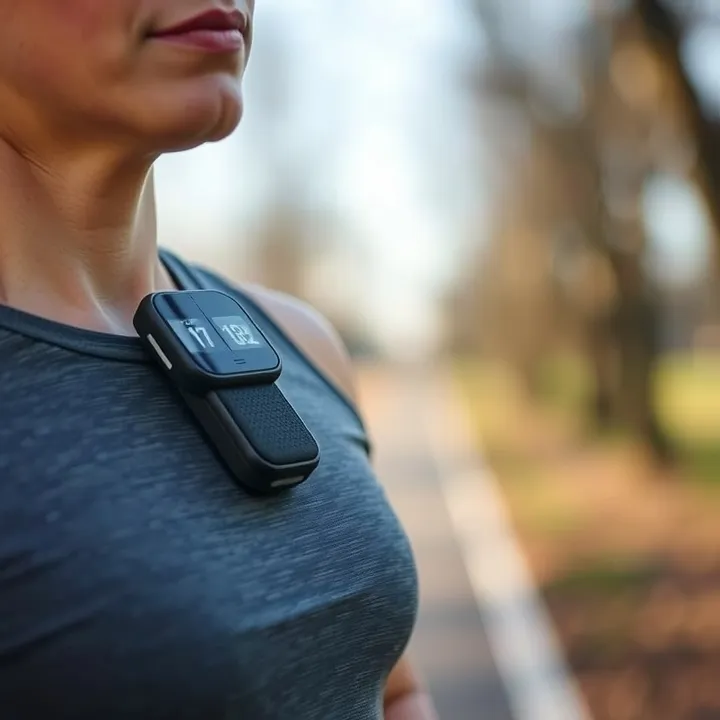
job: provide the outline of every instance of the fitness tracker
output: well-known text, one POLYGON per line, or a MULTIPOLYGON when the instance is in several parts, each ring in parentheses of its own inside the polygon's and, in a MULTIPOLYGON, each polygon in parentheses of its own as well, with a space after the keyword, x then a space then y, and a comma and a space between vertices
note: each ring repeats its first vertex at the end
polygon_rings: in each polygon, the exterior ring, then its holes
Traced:
POLYGON ((275 382, 281 374, 281 360, 267 338, 237 300, 222 292, 211 289, 154 293, 144 298, 137 309, 133 322, 141 341, 177 390, 238 483, 250 492, 273 493, 296 486, 307 478, 319 464, 319 448, 313 436, 275 382))

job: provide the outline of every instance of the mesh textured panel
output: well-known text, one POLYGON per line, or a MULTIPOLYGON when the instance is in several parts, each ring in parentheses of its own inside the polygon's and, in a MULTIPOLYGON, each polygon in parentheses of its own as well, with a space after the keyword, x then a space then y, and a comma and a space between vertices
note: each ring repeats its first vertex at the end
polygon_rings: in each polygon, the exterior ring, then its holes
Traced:
POLYGON ((317 454, 318 448, 314 439, 300 418, 277 386, 277 384, 267 385, 217 391, 217 395, 234 420, 245 434, 257 453, 269 462, 278 465, 292 464, 311 459, 317 454))

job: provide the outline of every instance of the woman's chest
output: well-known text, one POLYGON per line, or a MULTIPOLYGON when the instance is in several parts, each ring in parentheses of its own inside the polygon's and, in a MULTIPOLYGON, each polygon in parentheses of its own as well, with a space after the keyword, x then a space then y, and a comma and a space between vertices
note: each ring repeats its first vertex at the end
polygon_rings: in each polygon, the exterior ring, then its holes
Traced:
POLYGON ((218 708, 274 700, 275 706, 300 707, 306 700, 286 692, 298 676, 304 678, 301 693, 321 694, 338 666, 378 684, 404 646, 413 624, 417 600, 414 568, 408 543, 371 472, 361 446, 351 430, 318 414, 305 419, 320 442, 324 461, 305 485, 272 500, 252 498, 237 488, 188 415, 174 399, 133 388, 100 401, 96 394, 84 396, 84 413, 72 397, 50 417, 3 427, 0 500, 0 681, 2 698, 46 677, 45 702, 74 690, 95 711, 111 696, 117 708, 140 702, 168 702, 170 687, 174 704, 215 702, 207 718, 218 708), (103 694, 81 693, 91 679, 103 694))

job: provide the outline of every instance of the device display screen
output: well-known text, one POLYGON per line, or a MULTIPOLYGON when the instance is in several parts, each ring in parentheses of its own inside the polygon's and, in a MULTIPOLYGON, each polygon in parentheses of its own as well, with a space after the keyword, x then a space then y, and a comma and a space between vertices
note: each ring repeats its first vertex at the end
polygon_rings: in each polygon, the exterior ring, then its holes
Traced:
POLYGON ((207 371, 217 375, 235 374, 245 372, 269 371, 279 366, 279 358, 257 326, 238 303, 227 295, 213 291, 191 292, 161 294, 155 301, 156 307, 186 350, 193 354, 199 366, 207 371))
POLYGON ((225 342, 234 350, 240 349, 245 350, 261 348, 264 342, 260 335, 244 317, 237 315, 212 317, 212 321, 218 331, 225 342))
POLYGON ((191 318, 170 320, 169 324, 183 344, 191 353, 209 353, 240 350, 244 351, 263 348, 266 344, 263 338, 244 316, 237 315, 210 317, 211 323, 205 318, 195 317, 191 318))
POLYGON ((205 318, 170 319, 169 324, 186 349, 193 353, 204 353, 223 352, 227 350, 224 342, 212 326, 205 318))

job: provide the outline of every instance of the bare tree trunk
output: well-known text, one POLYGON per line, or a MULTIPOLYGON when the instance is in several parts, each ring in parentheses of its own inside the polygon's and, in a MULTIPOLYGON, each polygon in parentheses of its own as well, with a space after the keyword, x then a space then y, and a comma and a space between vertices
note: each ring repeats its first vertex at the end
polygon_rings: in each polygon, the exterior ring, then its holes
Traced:
POLYGON ((655 461, 664 465, 672 463, 675 456, 671 441, 661 426, 656 410, 654 386, 660 350, 660 325, 662 313, 659 303, 644 287, 640 256, 634 255, 618 255, 614 258, 618 281, 618 300, 614 310, 613 325, 618 352, 618 411, 623 423, 646 447, 655 461))
MULTIPOLYGON (((653 387, 658 356, 661 306, 648 292, 642 263, 645 245, 640 219, 640 200, 644 182, 653 167, 652 149, 646 140, 655 115, 639 110, 617 94, 609 74, 610 54, 593 49, 587 60, 586 76, 587 104, 585 117, 563 125, 548 124, 536 107, 553 107, 553 97, 544 97, 524 65, 504 46, 499 7, 508 0, 475 0, 490 41, 495 62, 486 91, 515 102, 526 115, 536 137, 543 144, 555 175, 551 180, 562 185, 562 194, 548 193, 547 225, 572 216, 592 251, 608 261, 615 288, 616 303, 600 317, 590 312, 589 353, 596 378, 593 412, 601 427, 624 426, 648 447, 654 458, 663 463, 673 460, 672 445, 660 425, 655 408, 653 387), (610 187, 627 206, 636 205, 636 217, 629 220, 611 209, 610 187), (623 148, 634 157, 614 157, 609 164, 606 147, 623 148)), ((634 0, 636 13, 642 17, 644 26, 674 44, 671 53, 680 69, 679 42, 655 16, 662 8, 659 0, 634 0)), ((637 27, 637 17, 613 15, 609 34, 619 43, 637 27), (630 18, 632 27, 614 25, 630 18)), ((720 143, 716 144, 718 162, 713 163, 713 210, 720 228, 720 143)), ((536 194, 543 192, 543 177, 533 188, 536 194)))
POLYGON ((644 26, 648 39, 652 43, 674 77, 676 86, 684 99, 684 108, 689 128, 696 143, 699 180, 700 187, 705 197, 708 211, 714 226, 718 252, 716 256, 720 259, 720 124, 709 119, 703 111, 699 95, 689 76, 682 59, 683 29, 680 22, 664 4, 661 0, 635 0, 635 9, 644 26))
POLYGON ((589 411, 597 429, 602 432, 606 432, 619 423, 618 399, 619 371, 618 343, 615 337, 612 318, 607 312, 590 319, 588 330, 587 355, 593 372, 594 386, 589 411))

